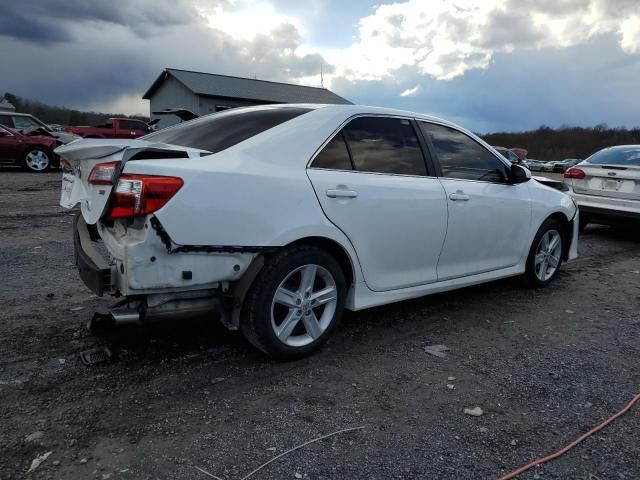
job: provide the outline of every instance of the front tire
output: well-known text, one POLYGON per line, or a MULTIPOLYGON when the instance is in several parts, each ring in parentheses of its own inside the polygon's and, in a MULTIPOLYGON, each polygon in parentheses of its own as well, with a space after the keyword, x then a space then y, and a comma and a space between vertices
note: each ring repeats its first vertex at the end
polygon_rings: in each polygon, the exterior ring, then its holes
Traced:
POLYGON ((525 278, 529 285, 537 288, 546 286, 555 278, 560 268, 564 254, 565 242, 565 236, 563 227, 557 220, 551 219, 547 219, 542 225, 536 234, 527 259, 525 278))
POLYGON ((260 350, 273 358, 281 360, 292 360, 306 356, 317 350, 327 339, 335 329, 343 313, 346 294, 345 278, 342 269, 332 256, 320 248, 302 245, 282 250, 269 258, 253 283, 246 297, 242 312, 240 328, 247 340, 260 350))
POLYGON ((51 166, 53 157, 52 153, 42 148, 33 148, 28 150, 23 160, 23 167, 30 172, 40 173, 48 170, 51 166))

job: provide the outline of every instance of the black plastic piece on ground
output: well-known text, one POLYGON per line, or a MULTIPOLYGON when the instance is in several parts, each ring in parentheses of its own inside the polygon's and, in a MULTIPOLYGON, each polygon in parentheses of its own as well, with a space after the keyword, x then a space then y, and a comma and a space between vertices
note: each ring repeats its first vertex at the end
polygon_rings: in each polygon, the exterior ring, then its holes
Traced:
POLYGON ((107 362, 112 358, 112 354, 110 349, 105 345, 86 350, 80 353, 80 358, 82 362, 85 366, 91 366, 100 363, 107 362))
POLYGON ((87 329, 93 334, 99 334, 104 333, 114 328, 115 324, 113 317, 109 314, 95 312, 92 317, 87 323, 87 329))

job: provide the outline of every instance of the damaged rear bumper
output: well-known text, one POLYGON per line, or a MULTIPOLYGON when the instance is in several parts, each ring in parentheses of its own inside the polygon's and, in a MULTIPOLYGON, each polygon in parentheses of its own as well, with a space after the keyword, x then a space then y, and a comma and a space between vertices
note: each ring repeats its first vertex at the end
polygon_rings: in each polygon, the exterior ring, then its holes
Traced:
POLYGON ((87 287, 96 294, 100 296, 111 290, 112 270, 107 261, 96 249, 88 227, 82 215, 79 214, 75 216, 74 225, 74 244, 76 263, 81 278, 87 287))
POLYGON ((74 224, 74 241, 76 261, 80 275, 86 286, 99 296, 107 294, 130 296, 165 294, 216 289, 227 291, 231 283, 239 281, 258 254, 254 252, 239 251, 212 247, 191 247, 175 245, 153 217, 143 218, 131 224, 115 224, 108 227, 98 222, 95 227, 87 224, 82 215, 77 215, 74 224), (104 245, 105 253, 100 252, 98 248, 100 244, 104 245))

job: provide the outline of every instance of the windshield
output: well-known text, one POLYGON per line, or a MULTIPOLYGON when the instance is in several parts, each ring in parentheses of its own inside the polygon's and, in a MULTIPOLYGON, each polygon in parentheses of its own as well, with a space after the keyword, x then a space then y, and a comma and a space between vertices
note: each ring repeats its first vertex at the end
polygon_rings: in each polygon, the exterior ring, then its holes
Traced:
POLYGON ((596 153, 587 159, 587 163, 598 165, 605 165, 640 166, 640 147, 636 146, 631 147, 621 147, 602 150, 596 153))
POLYGON ((48 131, 52 130, 45 124, 33 117, 29 116, 14 116, 13 119, 15 129, 22 130, 34 127, 40 127, 48 131))
POLYGON ((278 125, 310 111, 310 108, 288 107, 269 107, 260 109, 234 109, 209 115, 190 121, 141 137, 141 139, 156 142, 184 146, 206 150, 215 153, 219 152, 278 125))

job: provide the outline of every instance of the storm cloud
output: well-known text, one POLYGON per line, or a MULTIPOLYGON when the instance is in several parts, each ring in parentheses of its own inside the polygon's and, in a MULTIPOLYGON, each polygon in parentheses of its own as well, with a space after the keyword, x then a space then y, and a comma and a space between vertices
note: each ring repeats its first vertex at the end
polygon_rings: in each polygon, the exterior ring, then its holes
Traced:
POLYGON ((318 86, 322 69, 325 85, 351 101, 433 113, 457 121, 477 131, 525 129, 546 125, 635 125, 640 103, 635 80, 640 76, 640 13, 635 0, 379 0, 375 2, 324 0, 307 3, 290 0, 114 0, 104 2, 24 0, 0 3, 0 56, 2 63, 0 90, 62 106, 148 114, 148 104, 140 97, 164 68, 170 67, 318 86))
POLYGON ((73 30, 76 25, 85 22, 93 22, 125 26, 137 35, 146 36, 156 33, 161 33, 163 27, 174 25, 182 25, 190 23, 196 18, 197 13, 192 3, 182 0, 115 0, 92 2, 81 0, 61 0, 54 2, 38 0, 20 0, 0 3, 0 36, 6 36, 21 40, 44 44, 55 42, 70 42, 74 40, 73 30))

